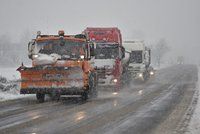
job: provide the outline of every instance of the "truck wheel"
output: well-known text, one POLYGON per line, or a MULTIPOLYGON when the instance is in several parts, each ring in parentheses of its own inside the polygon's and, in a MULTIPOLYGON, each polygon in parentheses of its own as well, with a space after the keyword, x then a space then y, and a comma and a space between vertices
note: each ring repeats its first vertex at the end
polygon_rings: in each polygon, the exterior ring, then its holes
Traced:
POLYGON ((36 93, 36 97, 39 103, 43 103, 45 99, 45 94, 40 93, 36 93))
POLYGON ((82 101, 86 101, 88 98, 88 92, 86 91, 84 91, 81 96, 82 100, 82 101))
POLYGON ((96 98, 98 93, 97 92, 97 75, 95 73, 91 73, 89 77, 89 98, 96 98))
POLYGON ((60 94, 55 92, 53 92, 50 94, 51 100, 55 101, 59 101, 60 99, 60 94))
POLYGON ((55 94, 53 95, 52 95, 51 99, 54 101, 59 101, 60 99, 60 94, 55 94))

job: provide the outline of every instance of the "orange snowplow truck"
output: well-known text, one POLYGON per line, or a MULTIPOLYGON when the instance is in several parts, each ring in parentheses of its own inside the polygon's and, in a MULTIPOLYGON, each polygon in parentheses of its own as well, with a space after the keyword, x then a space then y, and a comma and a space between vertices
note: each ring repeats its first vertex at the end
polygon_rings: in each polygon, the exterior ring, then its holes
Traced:
POLYGON ((21 73, 21 85, 20 94, 36 94, 36 97, 39 102, 44 102, 46 93, 54 100, 59 99, 61 95, 80 96, 83 100, 87 100, 88 98, 97 96, 97 76, 93 68, 92 61, 91 61, 94 54, 94 43, 87 41, 85 36, 81 34, 77 35, 65 35, 63 31, 59 31, 58 35, 42 35, 39 31, 35 40, 34 38, 28 45, 29 58, 32 60, 32 67, 26 67, 22 64, 17 70, 21 73))

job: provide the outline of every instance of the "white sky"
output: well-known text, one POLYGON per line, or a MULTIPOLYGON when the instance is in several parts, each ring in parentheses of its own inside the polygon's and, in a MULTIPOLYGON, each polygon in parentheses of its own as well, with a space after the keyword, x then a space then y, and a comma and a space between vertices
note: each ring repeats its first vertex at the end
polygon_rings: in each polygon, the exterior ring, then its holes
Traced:
POLYGON ((63 29, 70 34, 74 34, 79 33, 84 30, 87 26, 117 26, 122 32, 124 38, 143 39, 147 42, 152 43, 161 38, 165 38, 171 47, 171 57, 183 55, 191 61, 198 59, 200 59, 200 19, 200 0, 53 0, 0 0, 0 35, 5 34, 9 34, 14 42, 19 39, 26 30, 35 31, 40 30, 44 33, 57 33, 58 30, 63 29))

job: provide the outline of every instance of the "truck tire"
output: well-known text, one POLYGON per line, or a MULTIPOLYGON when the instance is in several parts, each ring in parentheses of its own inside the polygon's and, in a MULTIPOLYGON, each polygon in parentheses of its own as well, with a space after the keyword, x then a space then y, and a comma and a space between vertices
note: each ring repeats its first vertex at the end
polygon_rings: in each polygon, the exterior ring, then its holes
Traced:
POLYGON ((84 91, 81 96, 82 101, 86 101, 88 98, 88 91, 84 91))
POLYGON ((95 73, 91 73, 89 76, 89 98, 96 98, 98 94, 97 89, 97 84, 98 86, 97 82, 98 78, 97 79, 97 74, 95 73))
POLYGON ((49 94, 49 98, 50 97, 52 101, 59 101, 60 99, 60 93, 55 91, 53 91, 49 94))
POLYGON ((36 93, 36 97, 39 103, 43 103, 45 99, 45 94, 40 93, 36 93))
POLYGON ((54 101, 59 101, 60 99, 60 94, 58 93, 53 92, 55 93, 51 93, 51 99, 54 101))

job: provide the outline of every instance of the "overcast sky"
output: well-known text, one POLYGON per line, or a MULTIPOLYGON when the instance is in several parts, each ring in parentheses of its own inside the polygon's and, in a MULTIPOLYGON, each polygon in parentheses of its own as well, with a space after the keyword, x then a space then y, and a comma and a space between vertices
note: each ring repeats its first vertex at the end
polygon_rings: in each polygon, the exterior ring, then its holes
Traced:
POLYGON ((111 26, 117 26, 122 32, 124 39, 143 39, 149 43, 153 43, 161 38, 165 38, 171 47, 171 57, 182 55, 191 61, 193 60, 200 59, 200 0, 53 0, 0 0, 0 35, 9 34, 14 42, 26 31, 35 31, 39 30, 43 33, 56 33, 60 29, 64 29, 65 33, 74 34, 79 33, 89 26, 102 26, 106 27, 111 26))

